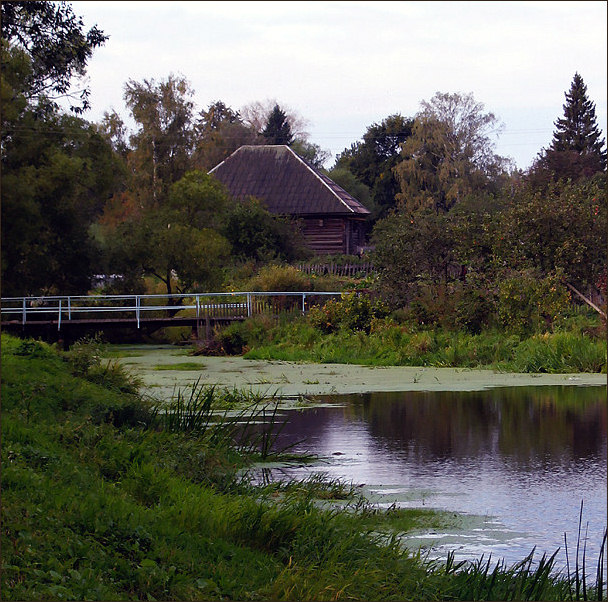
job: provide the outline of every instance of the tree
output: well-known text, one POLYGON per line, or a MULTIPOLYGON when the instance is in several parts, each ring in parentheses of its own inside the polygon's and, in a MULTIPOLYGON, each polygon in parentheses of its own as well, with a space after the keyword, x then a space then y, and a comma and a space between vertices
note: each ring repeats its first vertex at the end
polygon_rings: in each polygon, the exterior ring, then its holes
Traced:
POLYGON ((413 125, 413 119, 407 119, 397 113, 386 118, 380 123, 375 123, 368 127, 361 141, 352 145, 337 157, 334 168, 338 173, 340 169, 347 169, 372 192, 373 206, 367 205, 372 211, 372 222, 387 215, 390 210, 395 204, 395 198, 400 189, 399 184, 393 172, 394 167, 400 159, 401 146, 411 134, 413 125))
POLYGON ((72 92, 72 85, 75 79, 82 79, 86 71, 86 66, 95 48, 104 44, 108 37, 95 26, 85 33, 82 18, 75 16, 69 4, 43 1, 12 1, 1 3, 1 28, 3 44, 3 51, 15 56, 14 50, 19 48, 29 59, 28 75, 21 80, 18 92, 24 96, 29 103, 46 100, 53 107, 57 107, 55 100, 65 97, 78 101, 70 107, 77 113, 81 113, 89 107, 89 90, 86 86, 72 92))
POLYGON ((148 208, 138 215, 131 215, 117 224, 108 223, 105 227, 106 254, 110 270, 124 275, 130 283, 145 275, 153 275, 163 282, 169 295, 176 290, 180 293, 191 290, 195 286, 200 289, 213 289, 221 284, 222 269, 230 253, 230 244, 218 231, 224 222, 224 216, 231 202, 223 187, 211 176, 202 172, 193 171, 188 173, 170 188, 165 204, 148 208))
POLYGON ((365 206, 369 210, 374 214, 378 214, 378 208, 376 207, 369 188, 363 183, 346 167, 335 167, 328 172, 330 178, 365 206))
POLYGON ((494 252, 500 263, 518 269, 534 269, 544 277, 558 270, 575 287, 584 287, 597 284, 606 271, 606 250, 608 243, 606 227, 607 212, 606 193, 606 175, 598 174, 592 178, 582 179, 576 182, 563 182, 551 183, 541 192, 533 186, 525 186, 518 190, 510 206, 503 211, 498 220, 498 231, 494 241, 494 252))
MULTIPOLYGON (((244 124, 261 134, 267 124, 269 115, 273 111, 274 107, 279 105, 276 99, 267 99, 264 101, 258 101, 247 104, 240 109, 239 113, 244 124)), ((309 135, 306 129, 309 125, 308 121, 301 116, 294 110, 281 103, 281 109, 284 113, 292 134, 296 140, 308 141, 309 135)))
POLYGON ((241 146, 260 143, 258 132, 244 123, 239 113, 234 111, 220 100, 209 105, 208 109, 201 111, 194 128, 195 132, 195 138, 193 156, 193 166, 197 169, 208 171, 213 168, 241 146))
POLYGON ((121 168, 120 162, 105 139, 94 126, 76 117, 66 115, 46 116, 44 120, 29 112, 20 117, 20 126, 7 142, 2 162, 2 282, 3 294, 19 295, 48 293, 63 294, 73 293, 84 294, 89 290, 91 277, 99 268, 99 253, 90 231, 91 224, 96 220, 107 198, 117 186, 121 168))
POLYGON ((409 302, 419 294, 421 286, 432 285, 446 285, 449 277, 449 268, 456 263, 455 244, 452 223, 453 219, 451 214, 437 213, 429 207, 412 212, 402 207, 376 223, 372 236, 374 263, 380 271, 380 289, 385 299, 394 307, 399 307, 409 302))
POLYGON ((498 126, 498 119, 491 113, 485 113, 483 105, 475 101, 472 95, 437 93, 430 101, 421 103, 421 110, 416 116, 412 133, 402 146, 402 160, 393 168, 401 189, 397 196, 397 200, 412 209, 420 207, 431 207, 436 211, 447 211, 468 195, 481 191, 489 192, 507 169, 507 160, 494 154, 494 148, 489 136, 498 126))
POLYGON ((566 102, 563 106, 564 116, 557 119, 551 145, 540 153, 537 161, 531 170, 536 179, 570 179, 575 180, 581 177, 589 177, 606 169, 606 160, 605 139, 601 137, 601 133, 596 122, 595 105, 587 96, 587 87, 579 74, 575 73, 570 90, 565 93, 566 102))
POLYGON ((78 100, 73 97, 71 83, 85 74, 86 65, 94 49, 103 44, 107 37, 95 27, 85 34, 81 19, 75 16, 67 4, 36 2, 2 2, 2 69, 0 73, 2 109, 2 285, 4 294, 87 293, 91 276, 99 267, 97 247, 91 233, 91 227, 105 201, 116 188, 121 172, 120 161, 105 137, 97 128, 77 117, 60 112, 57 101, 65 95, 74 102, 73 111, 79 113, 88 107, 88 89, 80 89, 78 100))
POLYGON ((152 80, 145 80, 141 83, 129 80, 125 86, 124 99, 139 129, 130 137, 131 152, 129 156, 129 162, 135 177, 133 184, 134 190, 142 206, 163 202, 170 186, 192 168, 191 156, 193 144, 193 128, 192 115, 194 106, 190 98, 193 94, 188 81, 183 78, 170 75, 167 79, 159 82, 152 80))
POLYGON ((268 144, 287 145, 291 144, 293 141, 293 136, 291 132, 291 128, 287 119, 285 112, 281 110, 278 104, 276 104, 268 116, 267 121, 264 129, 262 133, 268 144))
POLYGON ((276 216, 267 211, 258 200, 251 198, 235 204, 227 216, 222 232, 231 244, 233 256, 241 260, 252 259, 256 261, 266 261, 276 259, 290 262, 303 254, 304 241, 296 223, 286 218, 276 216))
POLYGON ((295 139, 290 146, 297 154, 317 169, 323 169, 326 161, 330 158, 331 154, 329 151, 322 149, 319 145, 301 140, 295 139))

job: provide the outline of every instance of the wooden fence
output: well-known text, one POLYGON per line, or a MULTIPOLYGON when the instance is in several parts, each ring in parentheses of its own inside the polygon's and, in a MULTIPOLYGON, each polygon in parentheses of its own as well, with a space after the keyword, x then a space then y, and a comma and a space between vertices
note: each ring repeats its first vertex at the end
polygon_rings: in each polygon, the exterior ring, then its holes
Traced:
POLYGON ((371 262, 367 262, 359 264, 350 263, 342 264, 332 263, 299 264, 294 266, 299 270, 310 275, 334 275, 344 277, 365 277, 370 274, 375 273, 376 269, 371 262))

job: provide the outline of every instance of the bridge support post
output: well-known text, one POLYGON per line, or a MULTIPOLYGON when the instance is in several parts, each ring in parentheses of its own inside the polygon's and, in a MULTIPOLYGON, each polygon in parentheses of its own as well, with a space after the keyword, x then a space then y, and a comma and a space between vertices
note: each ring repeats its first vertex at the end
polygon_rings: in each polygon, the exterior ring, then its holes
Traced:
POLYGON ((207 343, 211 343, 211 327, 210 318, 208 314, 206 315, 205 328, 205 338, 207 343))

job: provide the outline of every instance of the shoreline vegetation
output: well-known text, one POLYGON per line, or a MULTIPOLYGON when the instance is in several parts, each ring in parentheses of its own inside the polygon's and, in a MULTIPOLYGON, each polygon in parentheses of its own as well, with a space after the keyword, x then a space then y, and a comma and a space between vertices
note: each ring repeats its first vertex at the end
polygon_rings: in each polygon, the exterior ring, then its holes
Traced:
POLYGON ((243 420, 253 422, 256 412, 272 412, 272 406, 253 393, 227 393, 213 387, 195 385, 161 407, 140 392, 140 383, 115 359, 102 359, 97 344, 82 342, 65 353, 45 343, 2 335, 2 475, 2 600, 78 599, 263 600, 412 599, 593 600, 605 597, 605 576, 601 557, 594 579, 583 576, 584 550, 569 542, 571 555, 568 569, 556 566, 556 556, 531 556, 510 567, 484 559, 464 565, 450 556, 445 562, 431 561, 402 547, 398 536, 413 529, 444 526, 455 520, 446 513, 424 510, 376 508, 358 495, 356 489, 342 482, 317 478, 255 487, 246 478, 248 466, 272 459, 307 461, 271 449, 272 429, 243 435, 243 420), (249 408, 235 420, 233 408, 249 408))
POLYGON ((563 315, 548 328, 527 330, 488 328, 473 333, 462 328, 425 327, 395 312, 389 314, 380 302, 352 293, 343 293, 341 300, 332 300, 320 307, 314 307, 304 316, 257 316, 216 331, 214 343, 200 345, 194 354, 242 355, 247 359, 377 366, 398 366, 448 368, 481 368, 510 373, 606 373, 607 359, 607 334, 605 320, 585 308, 573 309, 563 315))

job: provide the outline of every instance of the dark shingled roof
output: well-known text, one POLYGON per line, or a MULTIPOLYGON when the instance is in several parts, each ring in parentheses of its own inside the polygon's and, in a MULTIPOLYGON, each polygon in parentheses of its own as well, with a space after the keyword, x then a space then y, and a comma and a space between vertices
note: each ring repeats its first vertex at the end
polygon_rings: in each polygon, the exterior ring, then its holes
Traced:
POLYGON ((316 215, 321 214, 348 215, 364 217, 370 213, 363 205, 329 178, 321 173, 300 157, 290 147, 283 145, 245 145, 238 149, 209 172, 224 184, 233 197, 240 200, 253 196, 265 202, 268 210, 273 213, 287 215, 316 215))

